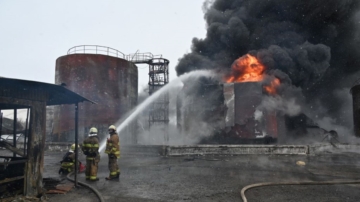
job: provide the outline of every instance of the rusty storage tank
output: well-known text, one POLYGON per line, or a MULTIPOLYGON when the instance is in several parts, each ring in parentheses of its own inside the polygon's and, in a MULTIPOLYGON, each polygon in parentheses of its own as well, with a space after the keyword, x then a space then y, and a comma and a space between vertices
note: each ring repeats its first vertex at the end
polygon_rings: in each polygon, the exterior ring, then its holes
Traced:
POLYGON ((356 137, 360 137, 360 78, 358 81, 357 80, 351 89, 350 90, 351 95, 352 93, 353 103, 353 114, 354 132, 356 137))
MULTIPOLYGON (((108 129, 109 125, 115 124, 119 119, 123 118, 125 114, 137 105, 138 81, 138 72, 137 67, 134 63, 127 61, 124 54, 114 49, 101 46, 77 46, 70 49, 67 55, 59 57, 56 61, 55 83, 61 85, 66 85, 67 88, 97 103, 98 104, 84 103, 79 103, 79 135, 80 139, 87 136, 88 132, 91 127, 98 127, 100 138, 104 138, 108 133, 108 129)), ((73 106, 62 105, 54 110, 54 122, 52 132, 52 141, 74 141, 74 118, 75 110, 73 106)), ((134 138, 136 126, 133 125, 128 127, 124 134, 120 134, 122 137, 122 142, 134 143, 134 138)))
POLYGON ((264 93, 262 84, 259 82, 244 82, 240 83, 228 83, 224 84, 224 90, 225 102, 227 107, 226 120, 226 127, 232 128, 228 134, 229 136, 252 141, 259 140, 259 142, 276 141, 284 131, 284 120, 281 114, 279 114, 275 111, 270 111, 262 109, 258 109, 262 102, 264 93))

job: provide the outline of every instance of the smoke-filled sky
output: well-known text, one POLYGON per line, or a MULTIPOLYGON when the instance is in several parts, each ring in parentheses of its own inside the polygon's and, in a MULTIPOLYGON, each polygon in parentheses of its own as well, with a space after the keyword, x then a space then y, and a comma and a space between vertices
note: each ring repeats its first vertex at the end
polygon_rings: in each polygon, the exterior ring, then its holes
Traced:
MULTIPOLYGON (((175 77, 175 66, 178 74, 198 69, 216 68, 229 70, 234 60, 247 53, 255 55, 267 66, 268 70, 276 69, 283 75, 289 78, 294 85, 301 88, 307 97, 316 97, 324 107, 323 111, 338 115, 341 103, 345 103, 341 98, 348 94, 344 93, 360 75, 358 71, 360 64, 360 43, 359 26, 360 22, 359 1, 353 0, 319 0, 297 1, 275 0, 216 0, 203 2, 203 0, 155 1, 138 0, 130 1, 46 1, 8 1, 0 0, 0 43, 2 47, 0 51, 0 76, 42 81, 54 83, 55 59, 65 54, 70 47, 83 44, 94 44, 108 46, 126 53, 132 53, 137 51, 161 54, 170 61, 170 79, 175 77), (182 58, 178 65, 178 58, 182 58)), ((141 65, 139 75, 139 87, 146 86, 148 79, 146 67, 141 65)))
POLYGON ((229 70, 235 59, 247 53, 257 56, 268 69, 268 72, 279 72, 289 78, 294 86, 302 89, 309 101, 318 103, 325 108, 326 113, 337 115, 342 114, 340 105, 343 100, 334 92, 342 88, 348 89, 360 75, 359 73, 360 67, 360 23, 359 0, 318 0, 298 1, 276 0, 216 0, 206 2, 204 6, 207 31, 205 38, 196 38, 192 40, 191 52, 184 55, 175 69, 179 75, 195 69, 220 69, 229 70))

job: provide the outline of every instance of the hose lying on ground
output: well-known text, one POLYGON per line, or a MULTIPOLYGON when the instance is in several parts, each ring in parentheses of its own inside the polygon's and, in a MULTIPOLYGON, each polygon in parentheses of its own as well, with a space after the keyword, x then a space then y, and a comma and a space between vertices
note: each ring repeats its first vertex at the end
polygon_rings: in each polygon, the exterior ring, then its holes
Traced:
MULTIPOLYGON (((78 185, 79 184, 83 186, 88 188, 93 191, 98 198, 100 202, 105 202, 105 201, 100 192, 93 187, 85 183, 78 181, 78 185)), ((67 175, 67 179, 72 182, 75 182, 75 180, 69 177, 74 173, 74 171, 72 172, 67 175)))
POLYGON ((241 191, 241 197, 243 201, 243 202, 247 202, 247 198, 245 196, 245 192, 250 189, 257 187, 266 186, 287 185, 326 185, 345 184, 360 184, 360 180, 355 180, 351 181, 298 181, 280 182, 268 182, 252 184, 244 187, 241 191))

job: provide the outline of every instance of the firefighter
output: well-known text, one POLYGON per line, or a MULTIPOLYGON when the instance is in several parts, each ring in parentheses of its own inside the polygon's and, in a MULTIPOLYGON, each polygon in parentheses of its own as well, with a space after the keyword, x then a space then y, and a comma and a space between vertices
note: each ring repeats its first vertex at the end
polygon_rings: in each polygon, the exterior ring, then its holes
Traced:
POLYGON ((99 141, 98 134, 97 136, 98 130, 94 127, 92 127, 89 132, 89 134, 87 138, 83 141, 82 150, 83 152, 86 156, 86 171, 85 169, 86 180, 95 181, 99 180, 99 178, 97 178, 98 165, 100 160, 99 149, 99 141))
POLYGON ((108 166, 110 172, 109 177, 106 177, 106 180, 118 179, 120 175, 120 170, 117 163, 117 160, 120 156, 120 143, 118 134, 116 132, 116 127, 113 125, 112 124, 109 128, 109 132, 110 136, 107 140, 106 146, 105 153, 108 154, 109 162, 108 166))
POLYGON ((62 160, 61 162, 60 160, 61 166, 61 167, 58 172, 60 174, 67 174, 73 171, 75 166, 75 152, 74 154, 75 148, 75 144, 72 144, 69 150, 64 156, 62 160))

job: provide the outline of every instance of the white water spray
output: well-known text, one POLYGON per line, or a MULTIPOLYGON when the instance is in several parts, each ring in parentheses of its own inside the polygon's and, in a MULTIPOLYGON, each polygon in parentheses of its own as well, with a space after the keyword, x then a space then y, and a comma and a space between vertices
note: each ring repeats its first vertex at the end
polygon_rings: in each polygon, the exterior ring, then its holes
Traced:
MULTIPOLYGON (((128 124, 132 122, 131 121, 150 104, 156 100, 159 96, 168 91, 172 88, 180 84, 182 84, 182 81, 185 81, 190 78, 194 79, 205 76, 206 77, 215 77, 215 75, 213 71, 209 70, 196 70, 182 75, 173 80, 150 96, 134 109, 132 113, 124 120, 119 120, 115 125, 117 129, 118 135, 124 129, 125 129, 128 124)), ((106 139, 104 139, 101 143, 100 145, 99 152, 102 152, 106 145, 106 139)))

